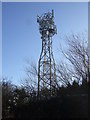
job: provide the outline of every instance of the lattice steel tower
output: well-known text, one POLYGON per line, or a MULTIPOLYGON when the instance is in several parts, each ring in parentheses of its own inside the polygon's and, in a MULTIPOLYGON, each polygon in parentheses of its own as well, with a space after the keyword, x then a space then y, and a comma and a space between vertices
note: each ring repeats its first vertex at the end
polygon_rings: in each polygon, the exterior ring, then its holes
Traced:
POLYGON ((53 55, 52 46, 52 38, 57 32, 56 25, 54 23, 54 12, 52 9, 52 13, 48 12, 49 13, 44 13, 44 14, 40 16, 42 17, 37 16, 37 21, 39 24, 39 30, 41 35, 42 43, 42 50, 41 52, 39 61, 38 66, 38 96, 41 95, 55 95, 56 91, 56 72, 55 63, 53 55))

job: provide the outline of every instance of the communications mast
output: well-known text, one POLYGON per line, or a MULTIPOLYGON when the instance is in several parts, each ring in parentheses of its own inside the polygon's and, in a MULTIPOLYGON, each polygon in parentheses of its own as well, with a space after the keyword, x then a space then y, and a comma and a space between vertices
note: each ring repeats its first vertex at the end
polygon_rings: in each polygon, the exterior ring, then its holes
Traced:
POLYGON ((37 21, 39 24, 39 31, 41 35, 42 43, 42 48, 39 61, 38 64, 38 96, 47 96, 47 95, 51 96, 56 94, 56 68, 54 59, 53 55, 52 46, 52 38, 57 32, 56 26, 54 22, 54 12, 53 9, 51 14, 50 12, 42 14, 39 18, 39 16, 37 16, 37 21))

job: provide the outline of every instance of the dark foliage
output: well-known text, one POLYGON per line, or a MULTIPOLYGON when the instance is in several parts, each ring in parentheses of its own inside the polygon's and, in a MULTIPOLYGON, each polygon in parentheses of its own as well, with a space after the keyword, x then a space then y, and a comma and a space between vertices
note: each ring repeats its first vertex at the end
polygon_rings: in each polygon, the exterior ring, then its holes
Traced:
POLYGON ((38 100, 37 96, 32 97, 32 94, 31 96, 26 92, 24 88, 19 88, 14 86, 9 82, 4 82, 2 87, 3 93, 3 119, 7 119, 5 118, 11 119, 9 118, 18 119, 31 119, 29 120, 38 119, 42 119, 46 118, 47 119, 53 119, 76 118, 87 118, 88 116, 88 82, 81 84, 83 85, 78 85, 78 83, 74 82, 73 85, 70 86, 70 85, 65 88, 66 87, 61 87, 61 88, 57 90, 57 96, 55 97, 51 97, 39 99, 38 100))

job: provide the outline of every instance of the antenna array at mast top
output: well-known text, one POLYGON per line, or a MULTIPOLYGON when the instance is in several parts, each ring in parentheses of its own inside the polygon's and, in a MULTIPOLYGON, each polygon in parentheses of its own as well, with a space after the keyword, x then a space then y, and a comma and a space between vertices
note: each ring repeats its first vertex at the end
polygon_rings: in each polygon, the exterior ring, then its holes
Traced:
POLYGON ((54 23, 54 12, 53 9, 51 14, 50 12, 42 14, 41 17, 37 16, 37 21, 39 24, 39 30, 41 34, 41 35, 46 34, 48 33, 51 37, 52 36, 57 33, 56 25, 54 23), (48 32, 47 33, 47 31, 48 31, 48 32))

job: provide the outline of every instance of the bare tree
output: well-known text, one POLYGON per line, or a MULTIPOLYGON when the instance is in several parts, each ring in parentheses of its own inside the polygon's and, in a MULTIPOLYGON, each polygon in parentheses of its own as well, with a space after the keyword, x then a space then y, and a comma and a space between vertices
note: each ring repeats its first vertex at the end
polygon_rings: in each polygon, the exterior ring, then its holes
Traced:
POLYGON ((66 87, 66 86, 71 85, 72 80, 72 76, 70 70, 68 69, 68 65, 66 64, 62 61, 60 61, 57 65, 57 73, 56 71, 57 75, 56 73, 57 79, 57 86, 58 88, 62 86, 62 85, 66 87))
POLYGON ((25 71, 26 75, 24 79, 21 80, 21 86, 24 87, 24 88, 26 91, 30 96, 31 97, 35 96, 36 94, 37 96, 37 91, 38 87, 37 89, 38 85, 38 74, 37 67, 35 61, 30 61, 32 60, 28 59, 26 61, 25 71))
POLYGON ((72 81, 75 80, 78 82, 80 82, 81 79, 83 81, 81 82, 88 81, 89 77, 88 79, 89 73, 89 60, 88 49, 88 45, 87 34, 82 33, 81 35, 79 34, 72 34, 71 36, 67 36, 65 37, 65 41, 67 44, 67 48, 68 48, 65 52, 60 46, 60 51, 61 51, 63 55, 67 62, 68 59, 68 63, 68 64, 65 68, 65 64, 67 64, 67 63, 64 63, 60 62, 57 69, 57 73, 59 77, 59 81, 63 82, 63 80, 65 85, 66 83, 66 85, 72 81))

